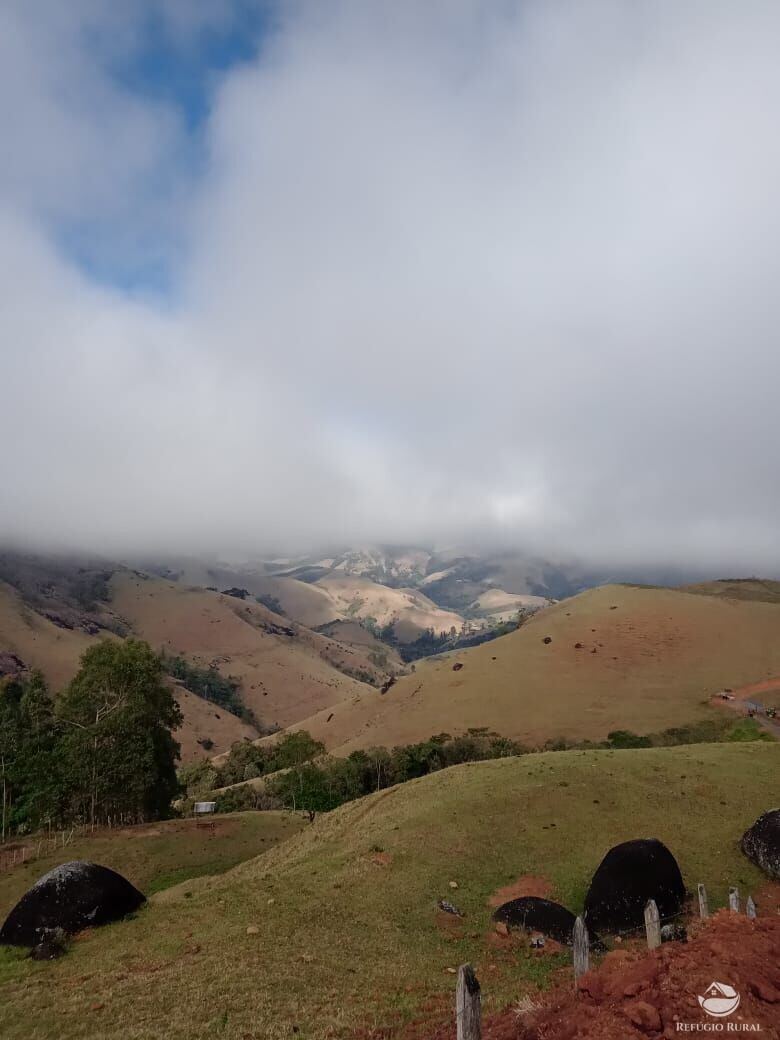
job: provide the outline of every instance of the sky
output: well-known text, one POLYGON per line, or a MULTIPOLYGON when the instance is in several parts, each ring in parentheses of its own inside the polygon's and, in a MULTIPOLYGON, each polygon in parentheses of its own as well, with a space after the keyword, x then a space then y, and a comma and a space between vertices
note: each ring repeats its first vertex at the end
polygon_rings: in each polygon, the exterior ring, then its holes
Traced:
POLYGON ((780 324, 780 64, 776 59, 780 6, 772 0, 663 0, 645 5, 606 0, 392 0, 123 0, 0 0, 0 539, 43 547, 126 553, 140 551, 257 553, 338 542, 499 543, 555 557, 712 567, 717 573, 779 572, 780 324))

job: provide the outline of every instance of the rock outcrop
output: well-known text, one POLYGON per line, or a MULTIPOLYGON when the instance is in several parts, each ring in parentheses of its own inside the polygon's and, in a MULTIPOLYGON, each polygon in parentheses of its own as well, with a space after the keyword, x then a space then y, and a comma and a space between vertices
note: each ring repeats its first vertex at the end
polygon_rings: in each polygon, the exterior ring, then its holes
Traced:
POLYGON ((0 944, 35 947, 52 939, 74 934, 86 928, 102 925, 122 918, 138 909, 145 901, 145 896, 123 877, 109 868, 88 862, 76 861, 58 866, 40 878, 28 891, 10 912, 0 931, 0 944))
POLYGON ((494 921, 504 924, 510 929, 519 928, 538 932, 559 942, 571 945, 575 918, 574 914, 565 907, 552 901, 534 896, 524 896, 502 904, 493 914, 494 921))
POLYGON ((780 807, 766 812, 745 832, 742 838, 741 847, 744 854, 772 879, 780 881, 780 807))
POLYGON ((669 849, 658 839, 636 839, 613 847, 605 856, 594 875, 585 900, 585 920, 589 930, 619 931, 642 927, 644 922, 644 908, 649 900, 655 900, 662 921, 676 915, 682 908, 686 894, 679 866, 669 849))

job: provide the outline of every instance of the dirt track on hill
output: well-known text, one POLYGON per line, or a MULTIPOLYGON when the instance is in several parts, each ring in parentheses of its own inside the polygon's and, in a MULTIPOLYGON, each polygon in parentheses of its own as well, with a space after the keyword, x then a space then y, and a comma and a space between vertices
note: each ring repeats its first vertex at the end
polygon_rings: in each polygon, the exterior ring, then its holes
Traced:
MULTIPOLYGON (((733 700, 724 700, 718 695, 712 698, 712 703, 720 707, 727 707, 734 711, 739 711, 744 701, 758 694, 780 691, 780 678, 770 678, 744 685, 731 691, 733 700)), ((760 714, 753 716, 760 726, 780 740, 780 723, 760 714)))

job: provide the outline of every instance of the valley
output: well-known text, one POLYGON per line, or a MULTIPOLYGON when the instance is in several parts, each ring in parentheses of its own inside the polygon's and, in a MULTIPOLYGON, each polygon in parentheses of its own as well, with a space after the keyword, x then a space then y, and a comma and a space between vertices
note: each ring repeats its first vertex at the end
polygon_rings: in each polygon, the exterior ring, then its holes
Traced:
POLYGON ((496 933, 490 918, 499 895, 543 894, 579 912, 593 868, 611 845, 640 836, 656 836, 674 851, 689 890, 704 878, 713 909, 725 903, 730 884, 756 895, 762 915, 780 907, 780 891, 739 851, 738 838, 763 810, 780 774, 780 747, 739 705, 757 691, 773 702, 780 669, 780 606, 773 583, 729 581, 683 587, 601 584, 554 603, 500 586, 481 588, 471 563, 468 610, 436 602, 448 577, 412 553, 404 566, 363 574, 364 557, 325 558, 254 577, 240 569, 187 574, 102 561, 97 572, 39 560, 0 572, 0 663, 13 683, 37 667, 58 692, 76 673, 82 653, 102 641, 144 640, 158 655, 185 721, 173 736, 181 745, 179 818, 116 828, 73 826, 66 846, 51 851, 37 835, 14 834, 0 860, 0 918, 42 872, 67 858, 94 860, 119 872, 150 898, 134 918, 77 935, 61 961, 36 964, 13 947, 0 947, 3 1036, 22 1038, 32 1015, 38 1040, 93 1035, 153 1040, 171 1002, 179 1009, 165 1030, 174 1040, 213 1036, 275 1040, 294 1032, 311 1040, 420 1037, 445 1027, 451 1015, 453 974, 460 963, 473 962, 483 983, 485 1015, 499 1015, 517 1001, 539 1007, 571 969, 565 950, 533 957, 521 937, 496 933), (463 634, 482 612, 509 630, 485 642, 408 661, 402 635, 436 641, 436 627, 456 618, 463 634), (219 813, 201 827, 191 816, 195 800, 216 799, 219 813))

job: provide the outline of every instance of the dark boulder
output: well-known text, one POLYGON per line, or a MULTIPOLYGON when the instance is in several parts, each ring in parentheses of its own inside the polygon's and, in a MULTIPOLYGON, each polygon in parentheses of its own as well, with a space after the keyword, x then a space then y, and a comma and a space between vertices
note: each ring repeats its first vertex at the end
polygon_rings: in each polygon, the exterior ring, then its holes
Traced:
POLYGON ((55 937, 74 934, 87 927, 99 926, 119 919, 137 910, 145 901, 145 896, 123 877, 109 868, 82 861, 75 861, 58 866, 39 879, 28 891, 10 912, 0 931, 0 944, 34 947, 55 937))
POLYGON ((585 918, 587 927, 609 931, 637 928, 644 925, 644 908, 649 900, 655 900, 662 921, 678 913, 682 908, 686 894, 679 866, 669 849, 657 839, 636 839, 613 847, 605 856, 594 875, 585 900, 585 918))
POLYGON ((780 807, 766 812, 746 831, 742 838, 741 846, 743 853, 771 878, 780 881, 780 807))
POLYGON ((575 922, 575 915, 564 906, 543 898, 526 895, 503 904, 494 913, 493 920, 505 924, 509 929, 518 928, 539 932, 548 937, 569 945, 572 943, 572 934, 575 922))

